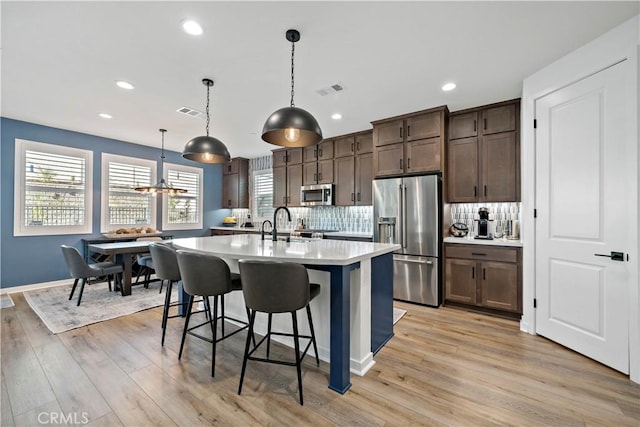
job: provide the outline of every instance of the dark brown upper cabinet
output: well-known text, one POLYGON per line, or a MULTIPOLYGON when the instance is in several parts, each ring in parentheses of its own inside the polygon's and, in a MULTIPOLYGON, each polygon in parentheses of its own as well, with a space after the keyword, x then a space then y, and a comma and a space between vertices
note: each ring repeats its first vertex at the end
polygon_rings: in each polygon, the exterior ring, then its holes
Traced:
POLYGON ((303 148, 291 148, 289 149, 278 149, 272 151, 273 177, 273 201, 274 207, 281 206, 300 206, 300 190, 303 180, 303 148))
POLYGON ((366 131, 358 134, 339 137, 334 140, 335 154, 335 158, 350 156, 373 152, 373 135, 372 131, 366 131))
POLYGON ((302 163, 303 159, 303 148, 291 148, 287 149, 282 149, 272 150, 273 155, 272 162, 272 167, 279 167, 302 163))
POLYGON ((303 148, 303 185, 324 184, 328 184, 333 183, 334 179, 333 172, 334 140, 325 140, 313 146, 303 148))
POLYGON ((443 106, 402 116, 372 122, 373 126, 373 172, 375 177, 397 176, 440 171, 444 170, 444 141, 445 129, 448 112, 447 107, 443 106))
POLYGON ((223 166, 223 187, 222 204, 223 208, 249 208, 248 170, 248 159, 242 158, 234 158, 228 163, 223 166))
POLYGON ((454 203, 479 202, 507 202, 520 200, 520 174, 519 99, 503 102, 452 113, 449 117, 449 134, 447 146, 447 201, 454 203))

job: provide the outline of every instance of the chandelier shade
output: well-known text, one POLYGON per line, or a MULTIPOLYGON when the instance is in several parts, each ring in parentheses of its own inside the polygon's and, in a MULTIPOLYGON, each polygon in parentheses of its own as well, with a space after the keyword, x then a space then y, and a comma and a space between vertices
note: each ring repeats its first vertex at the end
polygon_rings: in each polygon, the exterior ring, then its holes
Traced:
POLYGON ((291 91, 290 106, 279 109, 270 115, 263 126, 262 135, 262 139, 271 144, 287 147, 305 147, 314 145, 322 140, 322 132, 316 119, 307 111, 299 107, 295 107, 294 100, 294 65, 295 43, 300 40, 300 34, 296 29, 291 29, 286 32, 286 38, 291 44, 291 91))
POLYGON ((223 142, 215 137, 209 136, 209 129, 210 117, 209 112, 210 88, 215 84, 211 79, 205 78, 201 81, 207 88, 206 115, 206 136, 198 136, 193 138, 187 142, 183 151, 182 156, 186 159, 202 163, 218 164, 230 162, 231 157, 227 148, 223 142))
MULTIPOLYGON (((167 184, 163 177, 156 184, 151 186, 135 187, 134 190, 139 192, 157 194, 157 193, 174 195, 176 194, 185 193, 189 190, 178 188, 176 188, 169 184, 167 184)), ((164 173, 164 134, 168 131, 165 129, 159 129, 162 135, 161 162, 161 169, 164 173)))

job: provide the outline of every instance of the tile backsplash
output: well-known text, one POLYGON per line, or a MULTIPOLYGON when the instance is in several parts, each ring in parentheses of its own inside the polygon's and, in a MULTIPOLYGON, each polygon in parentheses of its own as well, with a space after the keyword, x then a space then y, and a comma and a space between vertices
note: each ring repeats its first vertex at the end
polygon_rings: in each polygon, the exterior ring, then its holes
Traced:
MULTIPOLYGON (((309 229, 318 229, 373 234, 373 206, 321 206, 312 208, 306 207, 291 207, 290 209, 292 222, 288 222, 286 213, 282 212, 278 212, 277 225, 277 229, 288 229, 295 228, 299 219, 304 219, 305 226, 309 229)), ((249 209, 234 209, 231 214, 238 218, 238 224, 245 223, 249 209)), ((263 220, 267 219, 272 220, 272 218, 252 218, 253 226, 258 226, 263 220)))
POLYGON ((463 223, 467 225, 471 233, 475 233, 476 221, 474 221, 479 219, 478 208, 485 207, 489 209, 490 229, 491 234, 495 233, 496 227, 500 230, 504 230, 504 226, 508 226, 512 232, 512 224, 521 220, 521 202, 505 202, 503 203, 464 203, 450 204, 451 223, 463 223))

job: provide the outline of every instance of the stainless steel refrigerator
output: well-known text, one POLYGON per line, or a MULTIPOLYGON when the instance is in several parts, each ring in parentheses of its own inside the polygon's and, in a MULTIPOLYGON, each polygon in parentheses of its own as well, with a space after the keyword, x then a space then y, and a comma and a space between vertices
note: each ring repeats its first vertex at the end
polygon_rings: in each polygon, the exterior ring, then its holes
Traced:
POLYGON ((407 301, 438 307, 442 301, 440 265, 440 242, 441 238, 440 203, 441 179, 439 175, 426 175, 422 176, 373 180, 374 241, 378 242, 399 244, 403 247, 394 253, 394 298, 407 301))

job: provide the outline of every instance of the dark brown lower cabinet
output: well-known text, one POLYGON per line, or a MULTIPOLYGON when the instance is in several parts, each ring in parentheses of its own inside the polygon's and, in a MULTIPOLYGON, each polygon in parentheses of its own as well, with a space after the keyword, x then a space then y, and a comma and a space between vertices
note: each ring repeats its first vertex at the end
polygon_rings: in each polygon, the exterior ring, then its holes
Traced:
POLYGON ((514 314, 522 314, 522 249, 518 247, 454 244, 445 244, 445 304, 449 302, 514 314))

